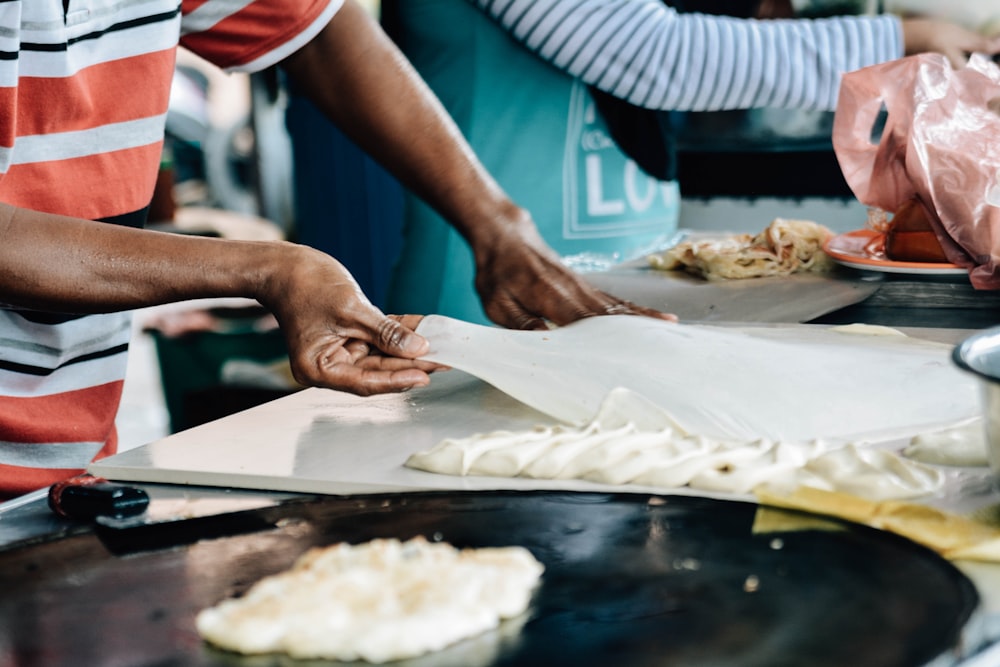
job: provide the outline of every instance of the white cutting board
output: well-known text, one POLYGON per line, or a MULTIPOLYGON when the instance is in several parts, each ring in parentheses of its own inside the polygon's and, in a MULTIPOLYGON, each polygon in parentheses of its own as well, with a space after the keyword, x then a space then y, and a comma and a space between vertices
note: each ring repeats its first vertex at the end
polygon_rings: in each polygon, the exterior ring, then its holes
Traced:
MULTIPOLYGON (((422 490, 540 489, 623 490, 582 481, 452 477, 403 468, 409 454, 431 448, 442 439, 501 429, 516 430, 553 422, 551 403, 542 406, 549 414, 533 408, 460 369, 434 375, 430 386, 405 393, 364 398, 330 390, 310 389, 122 453, 91 465, 92 474, 124 481, 169 483, 315 493, 346 494, 422 490)), ((664 370, 680 362, 640 348, 652 342, 646 318, 596 318, 602 322, 587 321, 582 330, 575 325, 551 332, 515 332, 464 324, 444 318, 428 317, 420 330, 430 336, 434 355, 488 377, 499 368, 508 378, 490 377, 509 392, 537 402, 524 389, 557 399, 552 386, 572 386, 589 401, 627 376, 651 378, 669 376, 664 370), (527 365, 534 367, 529 375, 508 372, 527 365), (573 340, 559 343, 564 334, 573 340)), ((952 366, 948 360, 949 346, 900 337, 845 335, 805 324, 774 327, 727 328, 735 334, 756 334, 765 340, 786 339, 798 343, 848 346, 840 351, 842 367, 831 367, 829 372, 863 394, 863 405, 871 404, 873 375, 858 374, 860 359, 908 357, 930 362, 897 386, 922 397, 948 395, 946 411, 954 416, 980 414, 976 381, 952 366), (913 389, 923 381, 926 393, 913 389)), ((810 407, 818 414, 832 415, 829 424, 850 424, 857 409, 855 405, 810 407)), ((719 360, 705 360, 721 385, 728 377, 719 360)), ((591 405, 570 401, 575 414, 584 415, 591 405)), ((801 401, 786 408, 801 410, 801 401)), ((788 363, 788 359, 774 359, 774 364, 788 363)), ((633 491, 664 491, 634 487, 633 491)), ((940 420, 941 413, 927 419, 940 420)))
POLYGON ((121 453, 90 465, 90 473, 115 480, 330 494, 350 494, 443 489, 544 488, 523 480, 501 480, 495 483, 441 476, 403 468, 403 463, 410 453, 429 448, 443 438, 502 428, 527 428, 552 420, 468 374, 456 370, 435 375, 430 386, 402 394, 362 397, 324 389, 309 389, 121 453))

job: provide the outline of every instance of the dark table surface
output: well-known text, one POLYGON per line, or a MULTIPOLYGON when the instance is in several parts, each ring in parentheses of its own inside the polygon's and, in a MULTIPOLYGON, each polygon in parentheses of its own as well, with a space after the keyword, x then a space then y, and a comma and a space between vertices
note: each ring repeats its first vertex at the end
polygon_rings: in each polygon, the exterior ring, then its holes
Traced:
POLYGON ((971 582, 957 569, 927 549, 881 530, 738 502, 679 496, 548 492, 443 492, 352 498, 306 498, 213 520, 221 530, 211 535, 208 522, 180 522, 170 534, 161 527, 88 531, 0 552, 0 663, 7 665, 309 665, 267 656, 241 657, 204 645, 193 626, 198 610, 238 594, 262 577, 285 569, 311 546, 421 535, 463 547, 522 545, 547 567, 527 613, 478 638, 399 665, 485 667, 489 665, 686 665, 910 667, 951 664, 974 640, 967 622, 977 612, 978 596, 971 582))

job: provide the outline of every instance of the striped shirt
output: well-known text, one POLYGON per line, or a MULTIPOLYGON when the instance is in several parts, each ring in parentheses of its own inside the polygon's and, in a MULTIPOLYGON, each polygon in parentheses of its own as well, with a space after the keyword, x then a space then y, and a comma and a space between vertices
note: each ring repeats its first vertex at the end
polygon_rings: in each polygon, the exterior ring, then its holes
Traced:
MULTIPOLYGON (((143 225, 157 174, 178 43, 229 71, 256 71, 282 60, 318 33, 340 7, 343 0, 70 0, 66 11, 62 0, 0 0, 0 201, 28 209, 134 226, 143 225)), ((128 313, 90 316, 63 315, 0 309, 0 498, 23 493, 82 471, 92 459, 115 453, 117 444, 114 422, 122 389, 131 325, 128 313)))
POLYGON ((680 14, 659 0, 468 0, 497 21, 518 41, 547 61, 583 82, 643 108, 683 111, 708 111, 762 107, 797 108, 805 110, 834 110, 842 73, 903 56, 901 24, 895 16, 845 17, 811 20, 749 20, 699 14, 680 14))

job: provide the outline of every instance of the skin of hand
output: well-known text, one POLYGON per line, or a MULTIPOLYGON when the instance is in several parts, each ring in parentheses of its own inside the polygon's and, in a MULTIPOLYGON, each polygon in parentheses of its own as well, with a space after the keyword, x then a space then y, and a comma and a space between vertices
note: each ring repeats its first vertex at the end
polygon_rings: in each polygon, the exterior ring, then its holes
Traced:
POLYGON ((416 315, 386 316, 369 302, 353 278, 342 265, 323 253, 303 247, 295 247, 303 255, 294 264, 283 262, 277 266, 272 278, 261 283, 262 291, 255 297, 275 315, 288 343, 293 376, 300 384, 346 390, 361 395, 396 392, 428 384, 430 371, 441 370, 443 366, 414 360, 430 351, 429 342, 414 332, 422 317, 416 315))
POLYGON ((35 212, 0 204, 0 302, 22 308, 74 313, 114 312, 197 298, 236 297, 254 298, 275 315, 287 339, 293 376, 301 384, 343 390, 362 395, 401 391, 428 384, 429 373, 444 367, 416 359, 428 351, 428 341, 414 332, 420 316, 387 317, 371 304, 342 264, 318 250, 290 243, 239 241, 147 231, 35 212))
POLYGON ((936 19, 922 18, 906 18, 902 20, 905 55, 911 55, 928 52, 936 52, 944 54, 956 69, 965 66, 970 53, 983 53, 989 55, 1000 53, 1000 37, 989 38, 950 22, 936 19))
POLYGON ((470 243, 477 266, 476 286, 488 317, 502 326, 519 329, 543 329, 548 321, 562 326, 583 317, 610 314, 635 314, 674 320, 674 316, 643 308, 601 292, 563 265, 556 254, 544 243, 528 213, 513 203, 483 167, 442 105, 377 23, 355 0, 349 0, 316 37, 281 65, 323 113, 363 149, 392 172, 401 182, 433 207, 470 243))
POLYGON ((546 245, 527 213, 522 211, 520 223, 515 219, 501 227, 502 233, 492 239, 492 243, 476 245, 476 288, 482 300, 486 314, 494 321, 516 329, 545 329, 548 322, 564 325, 589 316, 620 314, 641 315, 676 321, 675 316, 639 306, 595 289, 571 271, 565 270, 558 255, 546 245))

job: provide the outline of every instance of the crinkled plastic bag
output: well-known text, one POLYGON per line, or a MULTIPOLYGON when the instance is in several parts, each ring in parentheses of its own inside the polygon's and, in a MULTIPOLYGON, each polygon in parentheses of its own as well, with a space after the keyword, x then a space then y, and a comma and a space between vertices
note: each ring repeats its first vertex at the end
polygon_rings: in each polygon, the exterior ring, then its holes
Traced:
POLYGON ((834 149, 847 183, 861 203, 891 212, 915 195, 927 210, 936 235, 951 262, 969 270, 972 284, 978 289, 1000 289, 1000 68, 984 55, 974 55, 965 68, 955 70, 941 54, 927 54, 908 57, 848 73, 843 77, 833 130, 834 149), (887 120, 877 144, 873 138, 873 129, 884 106, 887 120))

